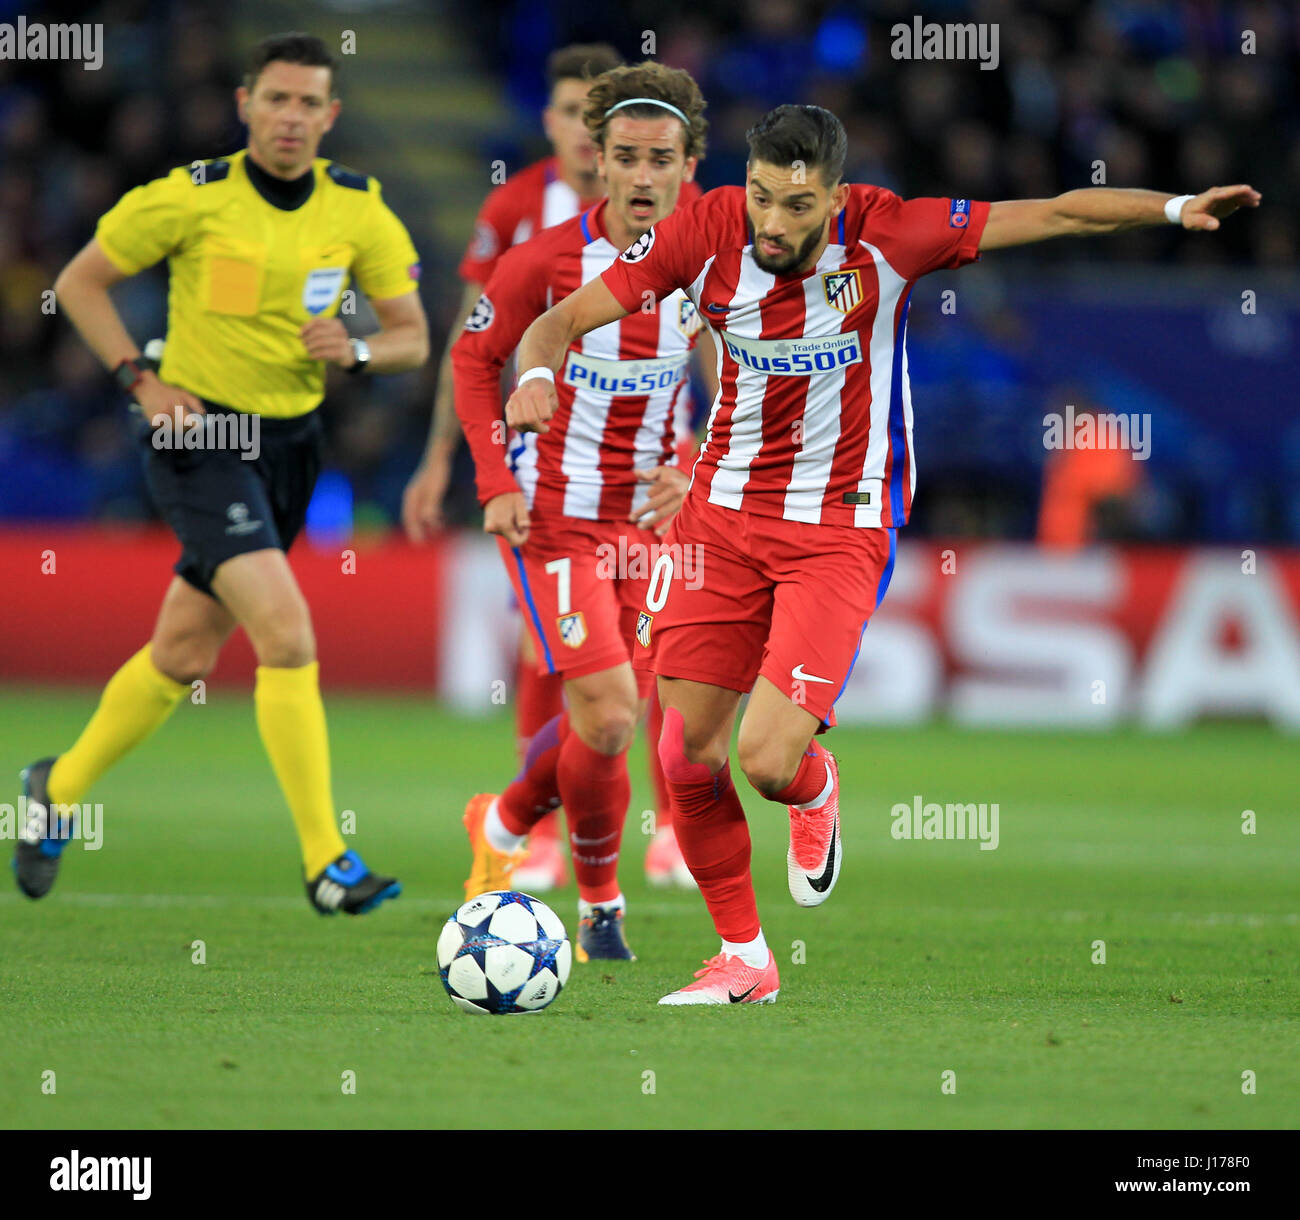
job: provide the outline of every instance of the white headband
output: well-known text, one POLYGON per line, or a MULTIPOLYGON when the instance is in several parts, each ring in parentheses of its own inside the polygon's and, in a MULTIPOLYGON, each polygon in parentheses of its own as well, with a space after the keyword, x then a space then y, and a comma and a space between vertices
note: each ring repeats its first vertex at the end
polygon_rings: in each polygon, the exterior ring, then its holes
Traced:
POLYGON ((689 130, 690 121, 682 111, 673 105, 660 99, 642 97, 623 100, 610 107, 605 115, 606 119, 616 111, 624 107, 639 104, 656 106, 666 109, 681 120, 689 130))

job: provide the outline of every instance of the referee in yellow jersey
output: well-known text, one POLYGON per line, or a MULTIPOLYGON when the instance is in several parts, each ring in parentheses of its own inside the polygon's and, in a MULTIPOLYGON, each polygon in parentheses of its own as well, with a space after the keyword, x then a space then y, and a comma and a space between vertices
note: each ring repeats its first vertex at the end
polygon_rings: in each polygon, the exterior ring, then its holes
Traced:
POLYGON ((284 554, 302 526, 321 460, 319 413, 327 362, 359 375, 413 370, 428 359, 427 325, 417 293, 418 261, 407 231, 383 201, 377 181, 315 156, 341 109, 334 92, 335 61, 321 39, 288 33, 260 43, 236 98, 249 146, 227 158, 192 165, 129 192, 99 222, 95 236, 55 281, 56 298, 82 336, 141 409, 141 447, 153 496, 183 548, 150 640, 111 679, 92 718, 70 749, 23 770, 26 816, 13 863, 20 890, 35 899, 50 891, 77 805, 100 775, 164 721, 193 681, 208 675, 236 624, 243 626, 257 654, 256 723, 300 836, 308 897, 318 912, 360 914, 401 892, 397 880, 372 873, 338 833, 332 794, 328 743, 310 613, 284 554), (164 354, 157 375, 148 370, 109 297, 109 287, 165 259, 170 266, 169 316, 164 354), (374 335, 350 339, 336 314, 350 279, 369 299, 381 327, 374 335))

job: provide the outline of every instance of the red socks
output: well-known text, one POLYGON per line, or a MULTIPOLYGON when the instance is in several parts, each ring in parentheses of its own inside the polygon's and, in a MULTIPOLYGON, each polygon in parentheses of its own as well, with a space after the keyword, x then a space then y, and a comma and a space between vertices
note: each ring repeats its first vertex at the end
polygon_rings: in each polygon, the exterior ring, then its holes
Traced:
MULTIPOLYGON (((521 771, 500 796, 498 809, 504 826, 514 834, 527 835, 560 804, 557 769, 561 746, 570 733, 567 713, 560 713, 535 732, 528 746, 521 771)), ((554 828, 555 817, 550 817, 550 823, 554 828)))
POLYGON ((656 690, 652 687, 648 697, 645 729, 648 746, 648 766, 649 776, 655 796, 656 830, 663 830, 673 825, 671 801, 658 748, 658 744, 662 735, 663 713, 656 690))
MULTIPOLYGON (((540 731, 564 712, 563 685, 560 675, 539 673, 535 662, 525 660, 521 655, 517 665, 515 699, 517 750, 527 770, 530 744, 540 731)), ((553 799, 538 818, 516 833, 525 833, 529 830, 538 838, 558 838, 556 807, 559 797, 553 791, 549 794, 553 799)), ((503 800, 503 823, 513 830, 513 825, 504 812, 505 804, 503 800)), ((553 762, 550 781, 553 787, 553 762)))
POLYGON ((568 819, 572 857, 580 898, 589 903, 602 904, 619 896, 620 888, 617 878, 619 848, 631 792, 625 751, 615 756, 604 755, 588 747, 575 732, 570 731, 560 745, 556 770, 559 791, 568 819))
POLYGON ((735 943, 747 943, 755 939, 761 930, 750 872, 751 844, 743 807, 732 783, 728 763, 716 774, 710 773, 706 765, 687 761, 684 750, 683 718, 678 710, 670 708, 663 713, 664 729, 658 745, 665 780, 671 798, 677 842, 700 889, 721 939, 735 943))
POLYGON ((564 711, 562 678, 557 674, 543 674, 538 672, 536 663, 519 659, 516 672, 515 709, 517 748, 521 758, 532 739, 540 729, 564 711))
POLYGON ((631 792, 625 752, 613 757, 591 750, 571 728, 567 713, 560 714, 541 728, 531 740, 522 770, 499 797, 498 811, 504 828, 517 835, 536 833, 535 828, 562 802, 567 811, 574 869, 581 899, 598 905, 618 897, 617 866, 621 839, 631 792))
POLYGON ((769 798, 774 802, 789 805, 800 805, 816 799, 825 787, 828 774, 825 749, 814 739, 801 757, 799 766, 792 781, 785 789, 769 798))

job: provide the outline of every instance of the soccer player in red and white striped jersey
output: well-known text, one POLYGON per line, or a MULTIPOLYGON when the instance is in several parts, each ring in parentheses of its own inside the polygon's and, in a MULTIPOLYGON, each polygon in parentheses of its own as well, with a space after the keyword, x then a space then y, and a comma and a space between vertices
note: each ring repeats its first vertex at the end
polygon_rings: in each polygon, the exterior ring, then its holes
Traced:
MULTIPOLYGON (((432 424, 425 456, 403 494, 402 522, 412 542, 424 541, 438 525, 461 432, 455 410, 451 348, 503 253, 543 231, 573 218, 602 198, 605 189, 596 168, 596 150, 583 119, 591 79, 621 63, 618 52, 607 44, 574 44, 555 50, 546 61, 550 97, 541 119, 554 153, 507 177, 489 193, 479 211, 472 238, 457 269, 463 282, 462 302, 441 362, 432 424)), ((524 758, 532 736, 563 709, 559 678, 539 672, 526 628, 521 630, 515 694, 516 736, 520 757, 524 758)), ((558 842, 555 814, 539 821, 530 838, 529 852, 517 871, 516 884, 530 892, 544 892, 567 883, 567 872, 558 842)), ((675 843, 657 754, 650 752, 650 775, 658 796, 661 828, 647 854, 647 877, 653 881, 684 871, 675 843)), ((680 202, 684 204, 700 197, 698 185, 684 182, 680 202)), ((684 401, 678 428, 689 427, 689 404, 684 401)))
POLYGON ((622 932, 624 902, 617 877, 618 849, 630 794, 625 754, 651 682, 645 670, 637 680, 630 662, 636 622, 665 525, 680 504, 688 479, 676 464, 677 416, 689 389, 689 362, 701 325, 694 304, 680 291, 580 338, 567 353, 559 383, 559 409, 548 427, 505 442, 498 395, 501 372, 527 326, 553 304, 604 273, 625 249, 675 208, 705 146, 704 101, 689 74, 649 62, 608 72, 592 83, 586 113, 609 196, 577 218, 541 234, 503 255, 453 349, 456 408, 475 460, 478 496, 485 509, 485 528, 497 537, 544 672, 563 676, 569 709, 535 734, 521 775, 499 796, 476 796, 465 811, 475 858, 466 896, 507 884, 513 856, 534 824, 559 802, 566 807, 580 899, 579 959, 631 957, 622 932))
MULTIPOLYGON (((596 169, 595 150, 582 119, 590 79, 622 62, 617 50, 606 44, 576 45, 556 49, 547 59, 546 70, 550 96, 541 117, 552 154, 510 175, 492 189, 479 210, 472 237, 457 270, 463 283, 461 304, 441 361, 432 422, 425 455, 405 490, 402 507, 403 524, 412 542, 425 541, 439 525, 461 433, 454 407, 451 348, 501 256, 514 245, 579 214, 604 194, 596 169)), ((538 673, 527 632, 521 629, 514 699, 517 746, 522 759, 533 734, 563 709, 560 681, 538 673)), ((559 845, 554 814, 537 826, 518 882, 531 892, 543 892, 567 882, 567 872, 559 845)))
POLYGON ((563 46, 546 60, 550 98, 541 116, 552 154, 508 176, 490 191, 479 211, 471 239, 457 270, 463 283, 461 304, 440 367, 433 421, 425 455, 403 498, 403 522, 413 541, 420 541, 437 526, 454 456, 461 437, 453 399, 451 348, 500 258, 509 248, 580 214, 604 195, 596 165, 596 152, 582 118, 591 79, 621 63, 617 50, 606 44, 563 46))
POLYGON ((787 870, 790 894, 805 907, 824 902, 840 874, 841 851, 837 765, 815 736, 834 723, 833 704, 847 682, 866 623, 888 587, 898 527, 906 522, 916 481, 904 335, 910 289, 928 271, 962 266, 988 250, 1066 235, 1098 234, 1169 221, 1197 230, 1217 229, 1220 218, 1260 198, 1249 186, 1214 188, 1196 197, 1104 188, 1072 191, 1053 199, 990 203, 956 199, 902 199, 887 190, 841 182, 847 142, 838 118, 817 106, 781 106, 752 128, 746 187, 720 188, 654 227, 602 277, 560 303, 530 327, 519 347, 520 383, 507 405, 507 419, 519 429, 544 426, 557 409, 548 377, 575 338, 681 289, 716 333, 721 387, 685 502, 668 532, 669 551, 653 572, 637 639, 652 656, 665 714, 659 752, 671 792, 678 840, 723 942, 693 983, 661 999, 666 1004, 771 1002, 779 992, 779 974, 760 927, 749 868, 750 844, 744 812, 728 774, 729 741, 741 693, 753 690, 738 736, 740 766, 761 796, 789 807, 787 870), (695 586, 680 578, 691 547, 702 557, 703 580, 695 586))

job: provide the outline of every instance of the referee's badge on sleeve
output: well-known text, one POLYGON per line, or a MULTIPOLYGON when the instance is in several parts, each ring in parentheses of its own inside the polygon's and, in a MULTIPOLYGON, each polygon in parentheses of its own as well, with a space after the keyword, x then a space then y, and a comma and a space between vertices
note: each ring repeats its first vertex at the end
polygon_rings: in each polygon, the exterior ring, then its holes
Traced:
POLYGON ((303 305, 307 312, 314 316, 323 313, 335 300, 342 288, 346 274, 346 268, 321 268, 311 270, 306 277, 303 289, 303 305))

